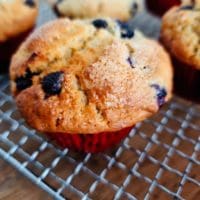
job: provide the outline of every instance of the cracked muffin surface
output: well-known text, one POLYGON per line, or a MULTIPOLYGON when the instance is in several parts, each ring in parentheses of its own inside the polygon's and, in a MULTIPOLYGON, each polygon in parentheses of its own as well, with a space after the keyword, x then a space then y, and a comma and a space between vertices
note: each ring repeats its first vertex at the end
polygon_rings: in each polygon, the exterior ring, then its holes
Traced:
POLYGON ((179 60, 199 70, 200 68, 200 1, 198 0, 193 3, 187 4, 177 7, 175 7, 168 11, 164 16, 162 22, 161 35, 161 39, 163 43, 170 52, 179 60))
POLYGON ((36 20, 37 15, 38 11, 38 0, 1 0, 0 3, 0 43, 9 40, 10 38, 17 37, 18 35, 27 31, 33 26, 36 20))
POLYGON ((114 132, 134 125, 150 116, 158 111, 160 106, 170 99, 172 87, 172 69, 170 60, 168 55, 162 47, 155 41, 150 40, 146 38, 140 33, 131 29, 124 23, 106 18, 101 19, 83 20, 77 20, 61 19, 48 23, 34 32, 21 46, 12 59, 10 71, 11 85, 11 89, 16 101, 18 108, 30 126, 42 132, 49 132, 91 134, 102 132, 114 132))
POLYGON ((59 15, 64 16, 66 16, 74 18, 81 18, 102 17, 110 17, 122 20, 127 20, 134 16, 138 11, 142 9, 142 2, 139 0, 108 0, 57 0, 55 2, 55 9, 59 15))

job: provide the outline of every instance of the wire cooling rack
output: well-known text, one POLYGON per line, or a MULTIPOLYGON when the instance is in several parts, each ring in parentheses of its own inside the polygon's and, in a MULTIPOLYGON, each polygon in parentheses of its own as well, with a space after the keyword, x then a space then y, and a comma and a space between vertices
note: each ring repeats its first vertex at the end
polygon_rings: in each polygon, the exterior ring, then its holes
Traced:
MULTIPOLYGON (((55 199, 84 199, 102 199, 134 199, 193 199, 195 200, 200 199, 200 106, 176 97, 168 104, 156 115, 152 118, 136 125, 127 138, 116 148, 107 152, 93 155, 91 154, 82 154, 70 151, 67 149, 61 149, 42 135, 37 133, 26 125, 17 110, 9 91, 9 84, 7 76, 0 76, 0 157, 9 163, 25 176, 49 194, 55 199)), ((151 20, 142 18, 136 26, 144 30, 148 35, 155 36, 155 29, 159 29, 158 19, 151 20)), ((38 25, 42 24, 47 20, 55 18, 54 14, 46 5, 42 0, 41 12, 44 14, 39 16, 38 25)))

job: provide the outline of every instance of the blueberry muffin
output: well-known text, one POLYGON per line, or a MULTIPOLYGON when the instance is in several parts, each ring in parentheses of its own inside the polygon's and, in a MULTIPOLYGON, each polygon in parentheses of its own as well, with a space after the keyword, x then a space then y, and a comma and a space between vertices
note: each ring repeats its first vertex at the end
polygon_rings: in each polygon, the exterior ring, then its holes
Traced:
POLYGON ((181 4, 181 0, 146 0, 146 4, 148 9, 149 9, 149 11, 153 12, 153 13, 158 15, 161 16, 168 10, 172 7, 176 5, 180 5, 181 4))
POLYGON ((170 52, 173 59, 174 66, 175 72, 175 88, 177 92, 183 96, 191 98, 195 100, 199 100, 200 98, 200 45, 199 40, 200 42, 200 2, 196 1, 195 3, 178 7, 175 7, 168 11, 163 18, 162 26, 161 31, 161 40, 165 46, 170 52))
POLYGON ((57 0, 55 3, 55 9, 59 15, 74 18, 83 18, 100 17, 104 16, 122 20, 125 21, 127 20, 136 14, 139 9, 141 8, 142 4, 140 0, 108 0, 57 0))
MULTIPOLYGON (((195 2, 195 0, 146 0, 146 4, 148 9, 149 9, 149 11, 153 12, 153 13, 158 15, 161 16, 172 7, 175 6, 182 5, 180 4, 184 5, 187 5, 192 3, 195 2)), ((199 0, 196 0, 196 3, 198 1, 200 2, 199 0)))
POLYGON ((29 125, 39 131, 47 134, 54 138, 63 146, 87 152, 95 152, 102 151, 117 143, 128 134, 132 127, 137 123, 155 114, 164 103, 170 99, 172 87, 172 69, 170 59, 168 55, 162 47, 155 41, 147 39, 140 33, 129 28, 127 24, 109 19, 77 20, 71 20, 64 18, 48 23, 34 32, 21 46, 13 58, 10 69, 11 87, 12 92, 16 100, 17 106, 29 125))
POLYGON ((38 10, 37 1, 38 0, 1 0, 0 3, 0 70, 9 60, 11 55, 15 50, 19 44, 24 38, 30 30, 33 27, 36 20, 38 10))

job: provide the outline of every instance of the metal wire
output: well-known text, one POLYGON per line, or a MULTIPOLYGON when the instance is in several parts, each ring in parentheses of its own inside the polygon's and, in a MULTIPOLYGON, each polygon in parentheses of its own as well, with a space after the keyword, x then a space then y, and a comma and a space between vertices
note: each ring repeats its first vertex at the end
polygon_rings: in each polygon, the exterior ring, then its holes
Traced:
MULTIPOLYGON (((0 157, 9 163, 25 176, 56 199, 102 199, 104 194, 109 199, 165 199, 166 197, 177 199, 186 199, 191 197, 186 188, 190 187, 190 191, 199 191, 200 181, 200 143, 200 106, 176 97, 167 105, 154 117, 142 123, 137 124, 120 146, 111 152, 103 153, 95 155, 89 154, 82 155, 77 153, 72 152, 67 149, 61 149, 46 138, 28 127, 20 116, 16 108, 9 91, 8 76, 0 76, 0 157), (166 173, 175 178, 166 182, 166 173), (177 183, 172 186, 172 182, 177 183)), ((45 21, 56 17, 52 12, 53 11, 46 8, 46 4, 42 0, 42 8, 43 18, 39 17, 38 26, 45 21)), ((158 23, 154 21, 155 27, 158 23)))
POLYGON ((193 124, 192 122, 198 114, 194 112, 197 106, 191 103, 190 107, 186 108, 182 117, 178 117, 172 114, 176 109, 182 108, 183 104, 177 103, 176 99, 169 104, 166 110, 159 113, 163 116, 158 121, 148 120, 143 123, 139 123, 132 131, 113 155, 105 154, 100 154, 99 160, 103 158, 107 161, 107 166, 103 168, 100 174, 95 173, 92 168, 87 167, 86 164, 95 156, 87 153, 81 160, 77 160, 70 156, 69 149, 61 150, 53 145, 45 138, 26 127, 22 119, 14 119, 13 114, 17 112, 14 103, 9 93, 8 78, 6 77, 0 76, 0 106, 0 127, 4 127, 6 124, 7 129, 1 130, 0 139, 0 156, 12 165, 23 174, 30 179, 36 184, 57 199, 64 199, 62 192, 67 188, 73 193, 75 193, 79 198, 86 199, 91 199, 90 194, 94 193, 97 186, 101 183, 110 187, 115 191, 114 199, 120 199, 123 195, 129 199, 138 199, 133 193, 126 192, 126 188, 130 183, 132 177, 136 177, 148 183, 149 187, 143 199, 150 199, 152 194, 157 187, 169 195, 177 198, 178 199, 184 199, 181 195, 185 182, 191 182, 199 188, 200 184, 199 180, 189 175, 194 164, 200 169, 200 160, 196 157, 200 152, 200 124, 193 124), (72 181, 82 170, 95 179, 86 192, 84 192, 73 186, 72 181), (167 171, 181 177, 177 190, 173 191, 158 182, 164 171, 167 171), (114 166, 115 166, 128 173, 120 187, 114 182, 109 181, 106 177, 107 173, 114 166), (62 160, 67 160, 76 166, 70 175, 69 175, 64 179, 55 174, 53 171, 62 160), (147 159, 154 165, 159 167, 153 179, 150 178, 139 172, 142 163, 147 159), (168 163, 175 153, 183 159, 187 160, 188 164, 183 172, 171 167, 168 163), (118 160, 125 150, 135 153, 138 157, 137 161, 129 169, 124 162, 118 160), (165 158, 161 161, 148 153, 155 144, 167 150, 165 158), (55 152, 56 156, 52 158, 51 164, 47 167, 37 159, 40 155, 44 155, 47 148, 48 148, 55 152), (130 140, 134 139, 136 135, 141 137, 141 139, 147 142, 143 149, 138 149, 130 145, 130 140), (188 155, 177 148, 182 141, 186 141, 193 146, 193 151, 191 155, 188 155), (173 137, 171 144, 168 144, 159 140, 159 135, 164 130, 173 137), (23 147, 27 142, 33 140, 37 141, 39 145, 34 148, 31 154, 25 151, 23 147), (58 188, 53 188, 44 181, 47 176, 49 176, 56 180, 61 186, 58 188), (144 124, 151 124, 155 130, 151 136, 141 130, 144 124), (178 130, 174 131, 168 123, 171 118, 175 121, 181 122, 178 130), (196 140, 185 135, 185 131, 188 127, 197 134, 196 140), (41 171, 40 175, 34 174, 28 167, 30 163, 36 168, 40 169, 41 171), (18 132, 24 133, 17 141, 9 138, 10 136, 19 134, 18 132), (25 160, 21 162, 14 157, 17 151, 25 160), (5 144, 8 149, 5 150, 5 144), (6 111, 4 108, 6 104, 6 111))

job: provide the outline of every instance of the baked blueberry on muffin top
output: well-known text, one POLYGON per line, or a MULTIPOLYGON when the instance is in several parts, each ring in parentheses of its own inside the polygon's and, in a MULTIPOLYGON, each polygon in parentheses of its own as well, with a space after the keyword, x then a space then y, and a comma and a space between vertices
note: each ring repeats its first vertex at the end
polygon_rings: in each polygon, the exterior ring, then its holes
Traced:
POLYGON ((25 4, 31 7, 35 7, 36 5, 35 1, 33 0, 25 0, 25 4))

